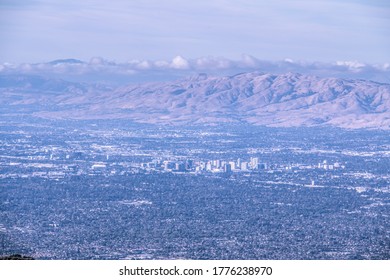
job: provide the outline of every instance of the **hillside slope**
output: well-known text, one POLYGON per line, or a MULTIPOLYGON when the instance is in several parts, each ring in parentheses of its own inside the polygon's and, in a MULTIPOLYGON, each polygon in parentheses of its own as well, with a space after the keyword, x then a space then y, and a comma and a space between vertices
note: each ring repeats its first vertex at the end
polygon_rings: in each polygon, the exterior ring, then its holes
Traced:
POLYGON ((74 119, 125 118, 136 122, 149 123, 172 124, 231 123, 248 123, 258 125, 290 127, 291 126, 311 126, 328 125, 347 128, 369 128, 390 129, 390 85, 364 80, 349 80, 333 78, 321 78, 293 73, 275 75, 253 72, 227 77, 209 77, 205 74, 174 82, 140 84, 113 89, 90 87, 58 81, 58 87, 53 81, 44 83, 40 91, 38 83, 33 90, 19 84, 15 86, 0 86, 1 96, 0 102, 16 109, 18 104, 40 105, 33 110, 32 115, 49 118, 70 118, 74 119), (17 95, 15 101, 10 97, 17 95))

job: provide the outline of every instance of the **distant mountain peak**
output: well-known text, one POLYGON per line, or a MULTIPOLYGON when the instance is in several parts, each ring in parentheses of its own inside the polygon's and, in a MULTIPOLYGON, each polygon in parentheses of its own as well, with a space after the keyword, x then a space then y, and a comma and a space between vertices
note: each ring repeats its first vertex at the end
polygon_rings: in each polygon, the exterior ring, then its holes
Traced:
POLYGON ((191 81, 200 81, 207 80, 208 78, 208 77, 207 73, 200 73, 196 75, 195 75, 190 78, 191 81))
POLYGON ((50 62, 48 63, 52 65, 65 64, 82 64, 86 63, 80 60, 76 59, 69 58, 71 59, 58 59, 50 62))

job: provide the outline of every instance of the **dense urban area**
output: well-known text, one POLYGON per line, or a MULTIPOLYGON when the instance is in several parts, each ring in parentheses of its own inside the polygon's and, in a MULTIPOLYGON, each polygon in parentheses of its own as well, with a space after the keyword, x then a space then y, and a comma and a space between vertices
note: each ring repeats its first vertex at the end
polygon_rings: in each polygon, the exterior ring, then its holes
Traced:
POLYGON ((39 259, 390 259, 390 135, 389 131, 347 130, 332 128, 271 128, 239 125, 176 127, 134 124, 127 121, 53 121, 38 119, 11 118, 0 121, 0 256, 20 254, 39 259))

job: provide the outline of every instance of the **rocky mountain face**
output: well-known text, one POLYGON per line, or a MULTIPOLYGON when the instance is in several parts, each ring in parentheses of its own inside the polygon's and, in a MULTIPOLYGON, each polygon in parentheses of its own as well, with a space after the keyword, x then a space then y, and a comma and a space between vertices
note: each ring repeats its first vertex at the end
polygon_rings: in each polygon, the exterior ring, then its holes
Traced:
POLYGON ((322 78, 292 73, 278 75, 250 72, 227 77, 209 77, 205 74, 174 82, 154 83, 127 86, 114 89, 40 78, 41 82, 22 81, 10 83, 10 77, 0 77, 0 107, 16 113, 22 109, 36 116, 48 118, 96 119, 103 118, 107 119, 124 118, 136 122, 181 125, 194 124, 247 123, 259 125, 284 127, 299 126, 322 126, 327 125, 353 129, 363 128, 390 129, 390 85, 364 80, 351 80, 332 78, 322 78))

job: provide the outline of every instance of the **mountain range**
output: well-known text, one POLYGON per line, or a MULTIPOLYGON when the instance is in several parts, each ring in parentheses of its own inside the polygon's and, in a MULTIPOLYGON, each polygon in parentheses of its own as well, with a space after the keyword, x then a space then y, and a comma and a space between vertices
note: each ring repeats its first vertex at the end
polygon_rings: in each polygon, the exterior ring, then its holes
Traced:
POLYGON ((14 75, 0 75, 0 115, 26 114, 39 117, 58 119, 128 119, 135 122, 176 125, 235 123, 282 127, 313 126, 331 126, 355 129, 363 128, 378 129, 390 129, 390 85, 373 81, 332 78, 323 78, 295 73, 271 74, 256 72, 251 72, 223 77, 210 77, 205 74, 201 74, 178 81, 136 84, 118 87, 111 87, 63 81, 36 76, 14 75))

